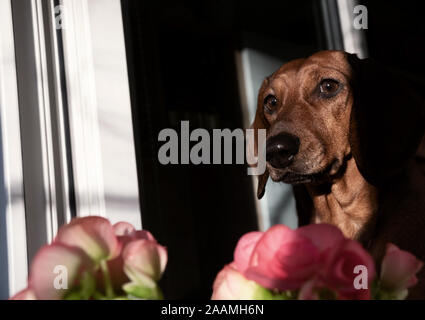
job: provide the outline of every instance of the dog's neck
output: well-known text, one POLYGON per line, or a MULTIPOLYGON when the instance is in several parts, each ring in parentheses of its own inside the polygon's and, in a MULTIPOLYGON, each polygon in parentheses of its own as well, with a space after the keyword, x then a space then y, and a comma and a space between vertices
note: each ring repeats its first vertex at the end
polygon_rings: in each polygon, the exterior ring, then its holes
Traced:
POLYGON ((363 177, 359 171, 354 158, 350 158, 347 162, 344 174, 324 188, 324 186, 316 186, 308 185, 307 189, 312 199, 314 207, 314 215, 312 218, 312 223, 329 223, 337 226, 341 229, 345 236, 354 239, 359 239, 368 230, 364 230, 372 223, 378 208, 378 194, 376 188, 367 182, 363 177))

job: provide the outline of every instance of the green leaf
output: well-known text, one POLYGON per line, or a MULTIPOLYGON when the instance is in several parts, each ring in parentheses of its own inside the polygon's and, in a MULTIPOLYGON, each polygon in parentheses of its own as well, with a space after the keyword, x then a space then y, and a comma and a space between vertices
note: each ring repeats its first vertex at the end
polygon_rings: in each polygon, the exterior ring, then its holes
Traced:
POLYGON ((132 282, 128 283, 123 286, 123 290, 128 294, 129 299, 136 299, 157 300, 161 300, 163 299, 163 295, 159 287, 156 285, 153 287, 144 286, 138 283, 137 283, 132 282))

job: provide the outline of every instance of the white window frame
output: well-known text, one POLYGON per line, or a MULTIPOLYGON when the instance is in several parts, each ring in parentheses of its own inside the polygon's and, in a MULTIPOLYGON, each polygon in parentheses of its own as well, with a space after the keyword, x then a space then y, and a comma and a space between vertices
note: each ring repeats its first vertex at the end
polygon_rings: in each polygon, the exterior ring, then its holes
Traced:
POLYGON ((357 54, 359 58, 366 58, 369 56, 365 33, 363 29, 355 29, 354 24, 354 19, 355 17, 354 8, 361 3, 357 0, 337 0, 338 11, 343 41, 343 46, 345 51, 351 53, 357 54))
POLYGON ((107 217, 113 222, 124 220, 132 223, 137 227, 141 227, 138 183, 130 99, 121 5, 120 0, 93 1, 85 0, 61 0, 65 10, 65 27, 62 32, 63 37, 69 113, 77 208, 78 216, 97 214, 107 217), (112 124, 117 136, 111 136, 109 131, 112 124))
POLYGON ((9 297, 26 286, 28 264, 42 245, 51 242, 61 224, 69 222, 73 216, 101 215, 113 222, 128 221, 138 228, 142 227, 139 199, 138 181, 124 38, 120 0, 91 1, 87 0, 64 0, 59 2, 51 0, 0 0, 0 83, 0 176, 4 181, 4 188, 0 185, 0 215, 0 239, 6 238, 6 243, 0 243, 0 282, 7 281, 8 285, 0 289, 0 299, 9 297), (59 4, 63 5, 64 29, 57 31, 55 7, 59 4), (102 4, 101 13, 95 3, 102 4), (119 133, 115 136, 110 133, 114 130, 119 133))
POLYGON ((17 84, 12 13, 10 0, 0 0, 0 20, 2 24, 0 31, 0 160, 0 235, 1 242, 0 253, 0 298, 6 298, 11 294, 24 287, 26 283, 27 269, 26 224, 24 201, 22 164, 20 130, 17 84))

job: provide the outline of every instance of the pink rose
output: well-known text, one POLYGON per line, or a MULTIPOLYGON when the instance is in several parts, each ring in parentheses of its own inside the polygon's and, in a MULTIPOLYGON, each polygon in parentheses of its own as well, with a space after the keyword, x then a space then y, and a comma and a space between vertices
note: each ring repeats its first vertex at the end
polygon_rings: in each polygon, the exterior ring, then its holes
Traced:
POLYGON ((328 288, 335 290, 338 294, 338 299, 370 299, 370 286, 375 276, 375 268, 373 259, 367 251, 357 242, 353 240, 346 239, 341 241, 334 247, 328 248, 323 254, 322 259, 324 267, 321 273, 321 278, 328 288), (365 266, 367 273, 365 289, 361 289, 355 288, 354 281, 360 274, 354 272, 356 266, 365 266))
MULTIPOLYGON (((283 225, 276 225, 271 228, 261 237, 253 250, 250 258, 249 265, 245 270, 244 274, 247 279, 253 280, 265 287, 271 289, 288 290, 299 289, 303 283, 313 276, 317 270, 319 259, 319 251, 310 239, 283 225)), ((249 253, 251 250, 245 250, 249 253)))
POLYGON ((416 274, 423 267, 423 263, 410 253, 406 251, 401 250, 393 244, 389 243, 386 250, 386 254, 382 262, 381 271, 381 284, 384 289, 390 291, 400 291, 415 285, 418 281, 416 274))

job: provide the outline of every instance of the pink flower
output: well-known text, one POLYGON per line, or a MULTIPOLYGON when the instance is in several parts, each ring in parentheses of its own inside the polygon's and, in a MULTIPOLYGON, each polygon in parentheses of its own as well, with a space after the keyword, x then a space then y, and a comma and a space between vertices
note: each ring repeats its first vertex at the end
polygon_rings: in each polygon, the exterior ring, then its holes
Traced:
POLYGON ((108 220, 104 218, 96 216, 91 216, 72 220, 70 223, 60 228, 54 242, 57 242, 80 248, 95 261, 108 260, 112 259, 119 255, 121 248, 112 226, 108 220))
MULTIPOLYGON (((357 241, 346 239, 342 233, 337 227, 326 224, 313 224, 292 230, 283 225, 277 225, 264 232, 251 232, 246 234, 239 240, 234 253, 234 262, 224 268, 218 275, 214 283, 213 299, 251 299, 255 297, 265 299, 291 299, 295 298, 312 300, 321 299, 371 299, 371 287, 376 275, 374 262, 371 256, 357 241)), ((383 299, 402 299, 407 296, 407 289, 418 282, 416 275, 424 264, 411 254, 398 248, 390 243, 382 263, 380 292, 376 290, 374 298, 383 299)))
POLYGON ((338 299, 370 299, 370 286, 375 276, 375 268, 373 259, 367 251, 357 242, 353 240, 346 239, 341 241, 334 247, 327 249, 322 256, 323 264, 324 264, 322 272, 320 272, 323 282, 330 288, 334 290, 338 293, 338 299), (365 287, 368 289, 359 289, 354 286, 354 279, 360 275, 354 272, 356 267, 357 266, 365 266, 367 274, 365 287))
POLYGON ((410 253, 406 251, 401 250, 393 244, 389 243, 386 250, 386 254, 382 262, 381 271, 381 284, 384 289, 390 291, 400 291, 415 285, 418 281, 416 274, 423 267, 423 263, 410 253))
POLYGON ((211 299, 214 300, 246 300, 267 299, 271 297, 271 294, 265 289, 261 287, 253 281, 246 279, 237 269, 235 263, 231 263, 223 268, 219 273, 216 278, 213 285, 213 293, 211 299))
POLYGON ((253 280, 265 287, 271 289, 288 290, 299 289, 303 283, 312 277, 317 270, 319 259, 319 251, 310 239, 283 225, 276 225, 269 229, 259 240, 251 254, 249 265, 244 274, 247 279, 253 280))
POLYGON ((234 252, 234 259, 237 269, 243 274, 248 268, 252 253, 259 240, 263 236, 264 232, 249 232, 240 238, 234 252))
POLYGON ((80 249, 57 243, 51 245, 45 246, 39 251, 32 262, 30 274, 28 282, 28 288, 20 292, 10 299, 17 300, 33 300, 37 299, 46 300, 55 300, 63 298, 78 282, 79 277, 83 271, 88 270, 92 267, 92 263, 86 254, 80 249), (63 272, 61 279, 67 283, 60 283, 55 285, 55 281, 59 275, 58 271, 63 272), (56 270, 58 266, 63 269, 56 270))
POLYGON ((125 222, 119 222, 115 224, 112 227, 114 231, 115 235, 120 236, 124 236, 133 234, 136 230, 134 226, 132 224, 125 222))
POLYGON ((142 284, 153 288, 161 277, 165 269, 167 262, 167 252, 166 248, 160 245, 155 240, 141 239, 133 241, 126 245, 123 251, 124 270, 129 279, 136 283, 142 284))
MULTIPOLYGON (((327 224, 313 224, 292 230, 283 225, 277 225, 264 232, 250 232, 243 236, 239 241, 234 253, 234 261, 231 273, 228 266, 222 272, 219 278, 223 278, 223 273, 233 275, 228 279, 237 279, 235 272, 240 272, 246 279, 251 280, 268 289, 282 291, 299 290, 299 299, 337 298, 342 299, 366 299, 370 297, 370 292, 369 288, 375 275, 374 263, 370 255, 355 241, 346 239, 337 227, 327 224), (354 280, 359 281, 358 275, 355 271, 355 266, 363 266, 367 269, 366 285, 367 289, 361 289, 356 285, 354 280)), ((215 282, 222 283, 218 277, 215 282)), ((226 284, 226 288, 230 288, 230 284, 226 284)))
POLYGON ((332 225, 328 224, 311 224, 299 228, 295 231, 299 234, 311 240, 316 247, 322 252, 330 248, 337 246, 340 242, 345 240, 344 236, 340 229, 332 225))
POLYGON ((150 232, 145 230, 136 230, 131 224, 124 222, 120 222, 112 226, 117 237, 122 249, 129 243, 135 240, 139 240, 143 239, 152 241, 156 242, 156 240, 150 232))
MULTIPOLYGON (((121 251, 120 255, 113 259, 108 261, 108 269, 109 267, 112 282, 116 291, 120 291, 123 284, 124 284, 130 281, 130 278, 126 274, 124 270, 124 262, 123 253, 126 246, 133 241, 140 240, 147 240, 152 241, 156 243, 155 239, 149 231, 143 230, 136 230, 133 225, 126 222, 120 222, 113 225, 114 232, 116 234, 121 247, 121 251)), ((149 279, 149 285, 153 284, 149 279)))
POLYGON ((152 234, 148 231, 144 230, 136 230, 132 224, 125 222, 119 222, 115 224, 112 227, 116 236, 117 236, 121 243, 126 243, 129 241, 139 239, 144 239, 149 240, 156 241, 152 234))
POLYGON ((312 224, 299 228, 297 231, 302 235, 309 238, 321 252, 321 264, 323 264, 323 269, 321 268, 318 276, 313 280, 306 283, 303 287, 300 293, 300 299, 317 299, 319 291, 334 291, 339 299, 369 299, 371 282, 375 276, 375 271, 373 259, 362 246, 355 241, 346 239, 337 227, 327 224, 312 224), (368 273, 367 282, 367 289, 356 289, 354 286, 354 280, 359 274, 354 272, 354 268, 358 265, 364 265, 368 273))
POLYGON ((102 298, 114 298, 117 294, 127 294, 140 295, 144 298, 154 298, 161 297, 160 291, 156 284, 163 272, 167 261, 167 253, 165 248, 159 245, 149 232, 141 230, 137 231, 131 224, 122 222, 112 226, 108 220, 100 217, 76 218, 68 224, 60 228, 56 237, 52 244, 44 246, 37 254, 32 263, 28 283, 28 288, 15 295, 12 299, 61 299, 65 298, 80 299, 88 299, 94 296, 102 298), (125 284, 129 284, 130 294, 126 289, 125 284), (62 273, 58 284, 58 275, 61 271, 62 273), (149 285, 149 290, 144 289, 149 285))

